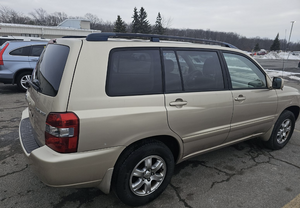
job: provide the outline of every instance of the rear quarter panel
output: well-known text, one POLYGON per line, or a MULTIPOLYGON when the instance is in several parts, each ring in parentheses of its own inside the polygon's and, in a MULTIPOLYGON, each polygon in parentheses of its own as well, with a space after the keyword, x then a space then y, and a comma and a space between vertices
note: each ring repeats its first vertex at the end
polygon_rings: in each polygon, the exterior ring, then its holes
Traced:
POLYGON ((80 119, 80 129, 78 151, 86 151, 117 146, 126 146, 138 140, 158 135, 170 135, 180 140, 176 134, 170 130, 167 121, 167 116, 164 104, 164 94, 140 96, 132 96, 110 97, 105 92, 106 77, 110 50, 114 47, 108 42, 86 42, 84 41, 80 57, 76 68, 69 102, 68 111, 72 111, 76 113, 80 119))

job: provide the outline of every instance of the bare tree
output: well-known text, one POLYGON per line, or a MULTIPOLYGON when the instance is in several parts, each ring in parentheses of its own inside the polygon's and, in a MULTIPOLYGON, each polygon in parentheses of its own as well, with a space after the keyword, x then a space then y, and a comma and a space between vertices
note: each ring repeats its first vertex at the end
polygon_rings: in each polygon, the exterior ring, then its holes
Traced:
POLYGON ((29 13, 33 18, 34 23, 37 25, 45 25, 47 26, 49 22, 47 22, 47 19, 48 15, 46 11, 44 9, 40 8, 39 9, 35 9, 35 12, 31 12, 29 13))
POLYGON ((0 22, 7 23, 24 24, 28 24, 30 22, 30 18, 29 18, 25 16, 21 13, 19 13, 15 11, 14 10, 7 7, 2 6, 1 8, 0 6, 0 22))
POLYGON ((167 29, 168 28, 170 28, 172 24, 173 19, 171 17, 167 18, 165 18, 162 14, 162 26, 167 29))
POLYGON ((90 20, 90 25, 91 29, 95 29, 100 22, 100 19, 95 15, 90 13, 86 13, 84 17, 89 20, 90 20))
POLYGON ((56 26, 65 20, 68 19, 67 13, 66 15, 64 12, 56 12, 48 16, 49 21, 48 19, 48 21, 52 23, 49 25, 56 26))

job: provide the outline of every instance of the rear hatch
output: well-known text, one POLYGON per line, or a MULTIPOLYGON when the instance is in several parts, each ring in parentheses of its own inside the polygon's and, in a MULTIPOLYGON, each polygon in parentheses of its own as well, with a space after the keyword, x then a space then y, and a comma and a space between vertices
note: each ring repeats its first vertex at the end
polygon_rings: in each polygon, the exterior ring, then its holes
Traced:
POLYGON ((82 41, 78 39, 77 40, 63 39, 58 39, 48 44, 42 53, 33 74, 31 82, 27 92, 26 97, 28 104, 30 121, 34 131, 35 139, 40 146, 45 145, 45 133, 47 116, 52 112, 66 112, 73 77, 79 52, 82 44, 82 41))

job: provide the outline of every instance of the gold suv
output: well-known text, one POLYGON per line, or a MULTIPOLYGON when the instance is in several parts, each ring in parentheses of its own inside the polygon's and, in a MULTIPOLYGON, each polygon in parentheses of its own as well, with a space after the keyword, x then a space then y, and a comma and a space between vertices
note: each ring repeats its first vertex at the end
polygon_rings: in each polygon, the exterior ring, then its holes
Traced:
POLYGON ((50 41, 41 56, 33 73, 26 96, 28 107, 23 113, 20 125, 20 141, 24 151, 40 179, 46 184, 53 187, 97 187, 107 194, 112 189, 120 200, 129 205, 136 206, 148 203, 164 191, 171 179, 175 164, 195 156, 242 141, 259 137, 265 142, 266 146, 274 150, 283 148, 288 142, 293 132, 296 121, 299 115, 299 91, 290 87, 283 87, 283 79, 276 77, 271 79, 259 64, 248 55, 226 43, 206 40, 154 35, 103 33, 93 33, 84 38, 62 38, 50 41))

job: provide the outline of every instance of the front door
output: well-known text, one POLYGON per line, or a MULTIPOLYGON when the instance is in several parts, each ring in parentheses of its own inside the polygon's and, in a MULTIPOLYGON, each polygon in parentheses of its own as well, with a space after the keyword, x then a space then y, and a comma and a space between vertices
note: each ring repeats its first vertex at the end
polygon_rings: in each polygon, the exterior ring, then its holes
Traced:
POLYGON ((266 77, 265 73, 247 57, 238 54, 228 53, 223 53, 230 76, 232 88, 232 94, 234 101, 234 109, 230 133, 226 142, 251 136, 257 136, 263 134, 271 128, 276 116, 277 102, 277 95, 275 91, 267 88, 266 77))

